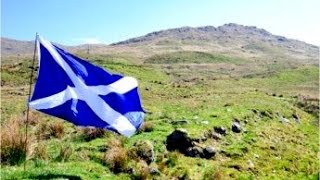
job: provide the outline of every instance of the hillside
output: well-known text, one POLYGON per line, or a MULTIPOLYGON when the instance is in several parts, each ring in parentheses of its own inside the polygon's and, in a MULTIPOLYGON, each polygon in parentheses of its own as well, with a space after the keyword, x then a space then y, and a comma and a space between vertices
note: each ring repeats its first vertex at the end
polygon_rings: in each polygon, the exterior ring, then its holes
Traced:
POLYGON ((32 41, 23 41, 17 40, 1 37, 1 55, 2 57, 9 56, 13 56, 28 55, 32 55, 32 54, 34 50, 34 42, 32 41))
MULTIPOLYGON (((155 32, 148 35, 109 45, 90 45, 90 53, 87 54, 87 45, 66 48, 81 57, 112 72, 137 78, 143 106, 146 112, 145 122, 134 136, 128 138, 103 130, 76 126, 61 119, 53 117, 31 110, 28 126, 28 153, 24 154, 24 139, 26 112, 26 100, 28 96, 30 69, 32 57, 33 43, 4 39, 2 48, 7 52, 2 56, 1 73, 1 162, 0 179, 161 179, 190 179, 194 180, 221 179, 319 179, 319 76, 318 53, 315 46, 302 42, 273 35, 261 29, 233 24, 229 24, 220 27, 180 28, 155 32), (23 163, 26 156, 26 172, 23 163)), ((34 76, 33 83, 38 78, 34 76)))
POLYGON ((281 36, 274 35, 263 29, 258 28, 254 26, 245 26, 232 23, 217 27, 210 26, 191 28, 193 27, 185 27, 153 32, 143 36, 112 44, 114 46, 124 45, 133 46, 141 46, 164 47, 168 46, 173 49, 177 48, 181 48, 181 50, 192 50, 216 52, 234 53, 240 55, 259 56, 268 57, 271 53, 273 56, 286 57, 290 57, 315 60, 317 57, 318 48, 316 46, 281 36))
MULTIPOLYGON (((141 62, 141 60, 158 54, 183 51, 191 51, 204 52, 214 54, 226 54, 234 56, 261 60, 286 60, 290 59, 293 62, 300 62, 312 64, 318 64, 318 47, 307 43, 272 34, 265 30, 252 26, 245 26, 231 23, 216 27, 211 26, 199 27, 184 27, 153 32, 143 36, 126 40, 108 45, 98 44, 100 45, 89 45, 69 46, 65 47, 72 52, 76 52, 80 54, 86 54, 89 46, 90 54, 108 55, 122 57, 130 57, 135 60, 141 62)), ((21 41, 5 38, 1 38, 2 57, 20 55, 26 55, 30 56, 33 52, 33 46, 31 42, 21 41)))

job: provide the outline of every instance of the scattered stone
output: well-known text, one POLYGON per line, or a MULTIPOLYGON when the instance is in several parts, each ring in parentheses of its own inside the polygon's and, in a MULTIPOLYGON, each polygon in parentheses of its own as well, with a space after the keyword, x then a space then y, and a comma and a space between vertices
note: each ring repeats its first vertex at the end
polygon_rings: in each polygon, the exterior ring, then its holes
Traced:
POLYGON ((285 124, 290 123, 290 120, 286 118, 282 117, 279 117, 279 121, 285 124))
POLYGON ((185 153, 187 149, 193 146, 192 141, 187 132, 185 129, 175 129, 171 134, 167 136, 166 145, 167 150, 171 151, 174 150, 178 150, 183 153, 185 153))
POLYGON ((137 156, 138 156, 148 164, 150 164, 153 160, 154 162, 154 148, 151 142, 147 140, 140 140, 134 144, 134 149, 136 152, 137 156))
POLYGON ((256 154, 254 154, 254 156, 255 158, 259 158, 260 156, 256 154))
POLYGON ((201 147, 195 146, 193 147, 188 148, 185 154, 186 156, 193 157, 197 157, 201 158, 199 157, 204 157, 203 149, 201 147))
POLYGON ((222 137, 222 135, 218 133, 214 132, 212 132, 211 135, 212 138, 216 140, 220 140, 222 137))
POLYGON ((232 131, 236 133, 240 133, 241 131, 241 129, 240 122, 236 121, 234 121, 232 125, 232 131))
POLYGON ((209 130, 204 133, 204 137, 208 138, 212 138, 216 140, 220 140, 222 136, 222 135, 217 133, 212 130, 209 130))
POLYGON ((221 134, 222 135, 226 135, 227 133, 226 127, 225 129, 223 126, 218 126, 220 127, 214 127, 214 131, 217 133, 221 134))
POLYGON ((214 156, 215 156, 216 152, 217 152, 215 148, 212 146, 208 146, 203 150, 204 156, 204 158, 209 159, 214 156))
POLYGON ((294 122, 301 123, 301 121, 298 115, 294 113, 293 115, 292 113, 292 118, 296 121, 294 122))
POLYGON ((201 121, 202 124, 204 124, 208 125, 210 123, 207 121, 201 121))
POLYGON ((250 160, 247 161, 248 169, 254 169, 255 166, 254 165, 252 161, 250 160))

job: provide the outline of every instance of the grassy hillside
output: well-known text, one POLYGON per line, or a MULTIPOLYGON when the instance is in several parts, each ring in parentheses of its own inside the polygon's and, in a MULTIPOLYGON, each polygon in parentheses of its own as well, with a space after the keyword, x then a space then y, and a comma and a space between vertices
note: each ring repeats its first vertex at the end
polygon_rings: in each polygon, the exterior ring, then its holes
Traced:
POLYGON ((239 64, 244 63, 247 61, 244 59, 232 57, 229 57, 225 55, 216 54, 212 54, 203 52, 193 51, 183 51, 181 52, 175 52, 157 55, 155 55, 149 58, 144 61, 145 63, 158 64, 165 64, 186 63, 198 63, 196 64, 202 63, 200 64, 207 63, 235 63, 239 64))
MULTIPOLYGON (((18 160, 11 162, 1 161, 1 179, 45 179, 51 178, 76 179, 240 179, 319 179, 319 148, 319 95, 319 67, 310 65, 290 65, 280 62, 260 63, 249 59, 196 52, 176 52, 146 58, 143 64, 134 63, 131 59, 100 56, 92 57, 93 62, 111 71, 137 77, 144 107, 147 112, 144 128, 130 139, 109 132, 103 133, 89 133, 86 129, 75 126, 65 121, 32 111, 29 128, 29 143, 26 167, 27 171, 23 171, 23 162, 18 160), (200 139, 215 126, 224 126, 227 130, 227 134, 219 139, 209 138, 205 141, 199 141, 199 146, 213 145, 217 150, 217 154, 211 159, 196 158, 188 157, 176 151, 168 151, 165 144, 166 138, 174 129, 185 128, 193 139, 200 139), (135 154, 135 143, 148 139, 154 147, 155 159, 149 165, 135 154), (242 129, 241 133, 235 133, 230 129, 234 120, 239 120, 242 129), (157 169, 156 174, 149 169, 157 169)), ((2 80, 1 103, 2 152, 4 152, 3 141, 13 136, 17 139, 23 136, 23 124, 28 85, 28 67, 31 63, 29 59, 21 61, 17 60, 15 64, 3 64, 1 71, 2 80)))

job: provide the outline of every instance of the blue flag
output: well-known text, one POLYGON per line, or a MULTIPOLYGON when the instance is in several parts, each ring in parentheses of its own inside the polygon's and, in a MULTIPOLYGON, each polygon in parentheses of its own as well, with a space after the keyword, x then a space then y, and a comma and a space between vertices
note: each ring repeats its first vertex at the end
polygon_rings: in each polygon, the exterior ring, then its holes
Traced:
POLYGON ((34 90, 33 94, 29 103, 30 107, 47 114, 61 118, 80 126, 90 126, 102 128, 117 132, 128 137, 134 134, 143 121, 144 113, 139 96, 138 89, 138 83, 136 79, 106 72, 105 70, 67 52, 38 36, 37 43, 39 62, 39 68, 37 81, 34 90))

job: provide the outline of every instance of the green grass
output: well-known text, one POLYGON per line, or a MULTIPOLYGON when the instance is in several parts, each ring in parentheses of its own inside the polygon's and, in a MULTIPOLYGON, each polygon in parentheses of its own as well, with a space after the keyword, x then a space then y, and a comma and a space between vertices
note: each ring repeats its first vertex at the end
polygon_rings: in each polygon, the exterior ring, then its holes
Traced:
POLYGON ((229 63, 242 64, 246 62, 246 60, 241 58, 224 55, 218 54, 214 54, 202 52, 192 51, 183 51, 179 52, 175 52, 157 55, 155 55, 145 60, 145 63, 158 64, 165 64, 186 63, 198 63, 196 64, 203 63, 229 63))
MULTIPOLYGON (((10 166, 6 165, 1 165, 1 179, 77 178, 86 179, 129 179, 134 177, 127 173, 114 174, 100 161, 110 139, 117 139, 121 141, 126 149, 130 150, 135 142, 142 140, 150 140, 154 146, 156 161, 149 166, 160 167, 167 162, 158 179, 168 179, 180 177, 188 177, 192 179, 200 179, 213 176, 229 179, 317 179, 319 173, 318 154, 319 140, 319 127, 313 123, 317 117, 296 106, 296 95, 301 95, 318 98, 319 84, 319 67, 307 66, 290 69, 279 68, 266 76, 255 74, 249 78, 243 76, 245 69, 239 69, 230 76, 222 71, 212 71, 196 65, 190 65, 189 69, 181 73, 180 65, 171 63, 197 63, 199 59, 205 63, 223 62, 230 65, 236 64, 237 58, 194 52, 180 52, 175 54, 166 55, 152 59, 147 59, 148 64, 139 65, 127 60, 118 61, 109 57, 98 56, 92 62, 112 71, 137 78, 144 108, 148 113, 145 120, 151 122, 154 126, 154 131, 138 133, 129 139, 109 132, 105 137, 86 142, 81 137, 81 130, 69 123, 64 122, 65 132, 64 137, 60 139, 54 138, 36 140, 35 133, 40 124, 30 125, 29 129, 30 143, 31 147, 35 147, 38 143, 45 144, 48 155, 48 160, 37 160, 30 151, 27 162, 27 170, 23 171, 23 165, 10 166), (216 126, 225 126, 228 132, 220 141, 212 140, 205 141, 202 145, 214 145, 218 150, 217 155, 211 160, 187 157, 179 153, 167 151, 164 143, 168 135, 176 128, 185 128, 194 137, 201 137, 205 132, 216 126), (231 131, 231 124, 235 118, 239 119, 243 128, 242 133, 236 134, 231 131), (62 147, 68 147, 72 150, 70 157, 64 160, 58 158, 62 147), (181 125, 174 125, 170 123, 177 120, 187 120, 189 124, 181 125), (292 114, 297 114, 301 120, 300 125, 292 119, 292 114), (290 123, 286 124, 279 121, 280 116, 289 119, 290 123), (248 160, 254 164, 254 168, 249 168, 248 160), (261 113, 256 114, 254 110, 261 113)), ((3 65, 1 73, 2 79, 6 83, 2 88, 1 125, 15 116, 23 117, 27 93, 27 69, 29 61, 13 66, 9 64, 3 65)), ((39 121, 43 123, 63 121, 40 113, 39 121)), ((139 163, 133 159, 129 159, 129 167, 138 167, 139 163)), ((238 64, 236 68, 244 65, 238 64)), ((246 65, 251 68, 251 63, 246 65)), ((258 67, 263 69, 262 65, 258 67)))

